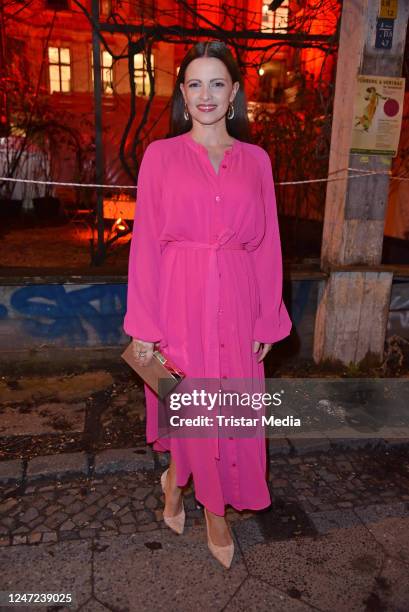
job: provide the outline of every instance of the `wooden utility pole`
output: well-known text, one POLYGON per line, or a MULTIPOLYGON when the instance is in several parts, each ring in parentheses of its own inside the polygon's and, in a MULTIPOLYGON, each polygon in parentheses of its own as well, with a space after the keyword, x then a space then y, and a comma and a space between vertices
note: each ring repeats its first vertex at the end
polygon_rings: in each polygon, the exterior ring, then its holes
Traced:
POLYGON ((401 77, 409 8, 409 0, 392 0, 389 4, 397 6, 391 49, 375 47, 376 26, 382 0, 344 0, 341 21, 339 52, 338 57, 329 167, 329 176, 345 178, 327 184, 321 263, 321 268, 330 274, 320 295, 316 317, 313 357, 317 363, 323 360, 340 361, 345 364, 365 362, 374 364, 382 361, 388 315, 393 272, 382 269, 381 263, 385 216, 389 187, 389 175, 375 175, 351 179, 347 167, 367 171, 388 171, 391 166, 391 156, 350 153, 354 116, 354 103, 357 75, 368 75, 401 77))

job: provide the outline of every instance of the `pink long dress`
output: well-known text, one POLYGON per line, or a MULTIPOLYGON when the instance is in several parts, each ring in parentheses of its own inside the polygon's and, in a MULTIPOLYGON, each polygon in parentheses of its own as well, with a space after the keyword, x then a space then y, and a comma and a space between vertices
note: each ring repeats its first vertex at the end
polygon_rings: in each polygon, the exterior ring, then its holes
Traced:
MULTIPOLYGON (((265 150, 258 146, 235 139, 231 148, 226 150, 217 174, 205 148, 186 133, 175 137, 156 140, 148 145, 140 166, 134 227, 129 258, 127 308, 123 327, 128 336, 160 344, 160 348, 191 378, 252 378, 264 382, 264 365, 253 352, 253 340, 273 344, 289 335, 292 324, 282 298, 282 257, 271 161, 265 150)), ((184 487, 192 473, 196 498, 213 513, 223 515, 227 504, 238 510, 248 509, 257 510, 270 506, 271 500, 266 480, 266 445, 264 437, 170 438, 160 437, 158 431, 158 399, 146 384, 146 440, 158 451, 170 451, 176 464, 177 484, 184 487)))

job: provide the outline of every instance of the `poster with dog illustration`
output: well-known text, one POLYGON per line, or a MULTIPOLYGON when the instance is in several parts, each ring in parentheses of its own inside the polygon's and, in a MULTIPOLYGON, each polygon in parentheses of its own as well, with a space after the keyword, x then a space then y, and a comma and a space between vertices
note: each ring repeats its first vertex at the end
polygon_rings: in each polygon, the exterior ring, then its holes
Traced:
POLYGON ((387 77, 365 75, 358 75, 357 79, 354 109, 351 153, 380 154, 395 157, 397 153, 401 128, 405 85, 405 78, 386 76, 387 77))

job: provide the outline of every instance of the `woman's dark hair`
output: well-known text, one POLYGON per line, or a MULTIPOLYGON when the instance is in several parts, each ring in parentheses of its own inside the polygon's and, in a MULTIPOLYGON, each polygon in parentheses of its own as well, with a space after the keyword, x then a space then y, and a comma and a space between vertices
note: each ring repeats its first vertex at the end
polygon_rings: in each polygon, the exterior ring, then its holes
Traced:
POLYGON ((186 70, 190 62, 197 58, 204 57, 213 57, 221 60, 225 65, 231 77, 233 83, 238 81, 240 85, 233 102, 234 110, 234 116, 231 120, 226 117, 226 125, 229 135, 241 141, 252 142, 247 111, 247 102, 244 90, 243 78, 237 63, 234 58, 231 52, 223 41, 215 40, 204 42, 197 42, 188 52, 181 63, 171 101, 170 127, 168 137, 172 137, 182 134, 191 130, 192 126, 192 119, 186 120, 184 117, 185 102, 179 84, 184 82, 186 70))

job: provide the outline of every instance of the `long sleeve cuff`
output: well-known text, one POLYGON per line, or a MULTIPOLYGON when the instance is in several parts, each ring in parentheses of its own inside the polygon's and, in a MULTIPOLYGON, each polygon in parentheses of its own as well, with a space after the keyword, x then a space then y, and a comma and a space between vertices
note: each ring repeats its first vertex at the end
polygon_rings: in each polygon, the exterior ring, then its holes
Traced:
POLYGON ((141 317, 138 317, 139 325, 135 325, 132 320, 132 317, 128 314, 126 314, 124 319, 123 328, 126 334, 133 338, 137 338, 146 342, 152 342, 154 343, 162 341, 162 333, 160 329, 153 322, 149 322, 145 320, 145 322, 142 321, 141 317))
POLYGON ((256 341, 260 342, 273 344, 283 339, 289 335, 292 327, 292 322, 284 304, 282 301, 278 314, 267 316, 257 318, 254 326, 253 337, 256 341))

